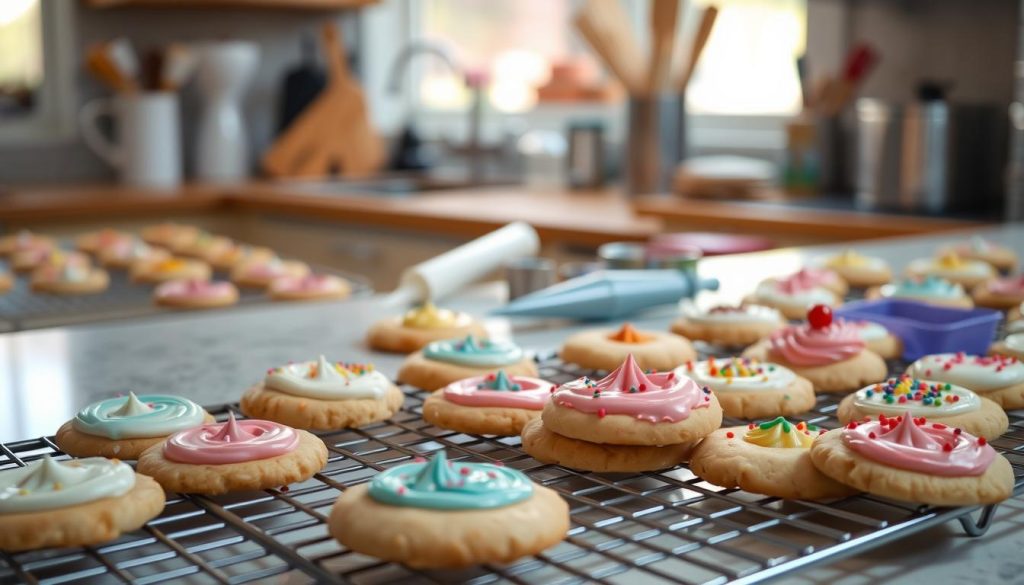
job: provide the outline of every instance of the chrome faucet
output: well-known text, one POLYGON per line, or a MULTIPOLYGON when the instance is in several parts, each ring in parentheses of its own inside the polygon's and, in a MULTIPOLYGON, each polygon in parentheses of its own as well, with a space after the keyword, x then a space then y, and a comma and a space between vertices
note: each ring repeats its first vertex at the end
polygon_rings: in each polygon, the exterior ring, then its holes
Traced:
POLYGON ((475 182, 483 181, 484 174, 483 155, 485 154, 481 139, 484 98, 483 91, 487 81, 486 75, 481 72, 471 71, 461 66, 444 46, 435 42, 424 40, 419 40, 408 43, 397 56, 390 70, 388 90, 392 94, 398 94, 401 90, 402 80, 412 58, 420 54, 430 54, 436 56, 455 74, 460 77, 467 88, 471 91, 472 101, 469 110, 469 136, 466 144, 461 147, 448 144, 451 150, 464 154, 469 162, 470 178, 475 182))

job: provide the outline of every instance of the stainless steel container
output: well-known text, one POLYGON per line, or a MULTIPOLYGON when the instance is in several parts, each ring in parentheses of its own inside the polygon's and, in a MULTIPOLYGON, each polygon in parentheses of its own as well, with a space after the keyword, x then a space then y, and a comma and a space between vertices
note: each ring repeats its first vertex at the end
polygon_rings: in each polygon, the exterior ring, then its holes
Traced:
POLYGON ((628 135, 625 145, 625 190, 630 195, 661 193, 667 192, 676 166, 684 158, 685 144, 685 95, 671 93, 650 97, 631 97, 628 104, 628 135))
POLYGON ((1002 199, 1007 147, 1007 119, 1000 107, 983 105, 952 105, 942 99, 899 106, 875 99, 864 98, 857 101, 856 200, 859 207, 867 209, 889 209, 935 213, 972 210, 986 210, 999 205, 1002 199))
POLYGON ((508 286, 509 300, 515 299, 530 293, 549 287, 556 282, 556 263, 551 259, 539 257, 521 257, 506 262, 504 267, 508 286))

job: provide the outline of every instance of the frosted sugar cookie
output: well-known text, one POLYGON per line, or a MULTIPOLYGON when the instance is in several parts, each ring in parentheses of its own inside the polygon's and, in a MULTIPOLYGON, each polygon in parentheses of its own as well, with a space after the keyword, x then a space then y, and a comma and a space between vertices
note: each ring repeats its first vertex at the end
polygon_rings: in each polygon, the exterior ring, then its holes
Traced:
POLYGON ((979 260, 964 259, 954 252, 947 252, 936 258, 924 258, 912 261, 907 267, 906 272, 911 277, 921 277, 934 276, 943 278, 955 284, 970 288, 995 277, 997 271, 989 264, 979 260))
POLYGON ((1019 306, 1024 300, 1024 276, 1013 276, 1015 277, 998 278, 975 286, 971 293, 976 305, 1000 310, 1008 310, 1019 306))
POLYGON ((855 493, 853 489, 828 477, 817 470, 811 460, 810 449, 815 437, 825 430, 804 422, 791 422, 780 416, 772 420, 758 424, 718 429, 702 440, 692 454, 688 465, 695 475, 712 484, 728 488, 739 488, 746 491, 786 499, 820 500, 841 497, 855 493))
POLYGON ((480 340, 469 334, 466 338, 431 342, 422 350, 408 355, 398 371, 398 381, 429 391, 434 391, 461 379, 488 374, 501 367, 510 375, 537 376, 537 370, 533 359, 515 344, 509 341, 480 340))
POLYGON ((14 234, 0 237, 0 255, 7 256, 23 250, 42 249, 48 251, 55 249, 57 247, 54 239, 48 236, 37 234, 28 230, 22 230, 14 234))
POLYGON ((182 238, 170 244, 172 252, 176 255, 195 258, 208 262, 230 252, 235 246, 234 241, 225 236, 215 235, 205 231, 200 231, 191 238, 182 238))
POLYGON ((434 393, 425 400, 423 406, 423 419, 436 426, 467 433, 509 436, 519 435, 527 422, 539 417, 540 412, 555 386, 538 378, 523 376, 509 376, 500 368, 496 373, 473 377, 451 383, 440 392, 434 393))
POLYGON ((989 264, 999 271, 1008 272, 1015 270, 1018 263, 1018 255, 1010 248, 998 244, 979 236, 973 236, 967 240, 939 249, 938 255, 941 256, 952 251, 964 259, 979 260, 989 264))
POLYGON ((87 546, 114 540, 123 533, 137 529, 162 511, 166 500, 163 489, 149 477, 134 472, 130 466, 117 460, 95 457, 59 462, 47 456, 25 466, 0 471, 0 550, 11 552, 51 547, 87 546))
POLYGON ((373 324, 367 334, 366 342, 374 350, 398 353, 410 353, 421 349, 430 342, 459 338, 472 335, 479 340, 488 336, 482 324, 466 313, 453 311, 436 307, 428 301, 421 306, 411 309, 401 316, 384 319, 373 324))
POLYGON ((785 367, 748 358, 736 358, 718 359, 710 358, 705 361, 687 363, 683 369, 686 375, 699 385, 710 388, 717 398, 725 415, 736 418, 753 419, 798 414, 809 411, 816 404, 816 397, 811 383, 785 367))
POLYGON ((882 285, 889 282, 892 276, 892 271, 888 263, 881 258, 864 256, 851 249, 847 249, 842 252, 819 260, 818 263, 822 266, 833 271, 852 287, 857 288, 864 288, 882 285))
POLYGON ((721 305, 705 310, 700 310, 691 304, 683 309, 683 315, 671 324, 671 331, 688 339, 703 341, 710 344, 725 347, 745 347, 769 336, 773 332, 786 326, 786 321, 778 310, 768 307, 756 305, 749 305, 737 307, 721 305))
POLYGON ((521 434, 522 449, 536 460, 577 470, 602 473, 629 473, 670 469, 687 460, 695 444, 685 443, 660 446, 632 445, 619 445, 604 443, 595 443, 562 436, 545 428, 542 420, 538 418, 526 423, 521 434))
POLYGON ((134 240, 134 236, 129 233, 123 231, 107 228, 87 233, 78 236, 75 240, 75 247, 80 251, 93 255, 97 255, 106 248, 126 242, 130 242, 134 240))
POLYGON ((813 305, 824 305, 833 307, 841 305, 841 299, 832 291, 820 285, 808 280, 796 278, 777 280, 769 280, 760 284, 755 291, 744 300, 744 304, 762 305, 778 309, 787 319, 801 319, 813 305))
POLYGON ((273 280, 268 287, 268 293, 272 299, 282 301, 293 301, 339 299, 347 298, 351 293, 351 286, 344 278, 327 274, 309 274, 304 276, 284 276, 273 280))
POLYGON ((1003 340, 995 342, 991 347, 989 353, 991 354, 1005 356, 1014 358, 1018 360, 1024 360, 1024 333, 1013 333, 1006 336, 1003 340))
POLYGON ((169 249, 181 246, 185 242, 190 241, 196 237, 200 231, 198 227, 190 225, 180 224, 172 222, 166 222, 160 224, 144 227, 140 232, 143 240, 152 245, 169 249))
POLYGON ((255 288, 267 288, 274 280, 284 277, 302 277, 307 275, 311 272, 309 266, 303 262, 292 260, 283 260, 274 256, 269 258, 262 258, 254 257, 238 264, 231 270, 231 280, 240 286, 255 288))
POLYGON ((175 280, 209 280, 213 272, 208 264, 199 260, 175 257, 168 257, 161 259, 150 259, 137 262, 131 265, 130 274, 133 281, 154 284, 175 280))
POLYGON ((913 277, 879 287, 870 289, 865 293, 867 299, 887 298, 917 301, 934 305, 964 308, 970 308, 974 306, 972 299, 964 290, 961 285, 952 283, 947 280, 934 276, 913 277))
POLYGON ((109 276, 106 271, 93 265, 87 256, 78 252, 67 253, 53 252, 49 258, 33 270, 30 281, 31 287, 34 292, 43 292, 53 294, 69 295, 84 294, 95 294, 105 291, 109 284, 109 276))
POLYGON ((562 541, 569 527, 569 507, 556 492, 536 484, 519 471, 498 465, 449 461, 441 451, 429 460, 402 464, 381 472, 370 481, 346 489, 333 505, 328 523, 330 532, 340 543, 356 552, 417 568, 456 568, 488 563, 506 563, 521 557, 538 553, 562 541))
POLYGON ((147 449, 139 456, 137 468, 140 473, 151 476, 164 488, 170 491, 185 493, 220 494, 225 492, 274 488, 310 478, 324 466, 327 460, 327 450, 323 442, 312 434, 271 421, 257 420, 235 420, 232 413, 226 422, 210 424, 176 433, 163 442, 147 449))
POLYGON ((803 288, 812 288, 819 287, 830 291, 841 299, 849 292, 849 284, 835 271, 830 268, 806 267, 785 277, 768 279, 764 282, 785 281, 796 284, 803 288))
POLYGON ((251 417, 271 420, 299 428, 325 430, 330 430, 360 426, 389 418, 402 406, 404 394, 371 364, 331 362, 321 355, 318 360, 290 364, 270 369, 263 380, 243 393, 240 404, 242 412, 251 417))
POLYGON ((669 370, 696 358, 697 354, 688 340, 672 333, 649 331, 637 331, 630 323, 624 323, 619 330, 610 330, 604 329, 584 331, 570 336, 563 345, 559 355, 564 362, 578 365, 582 368, 607 371, 618 367, 628 355, 632 355, 639 366, 646 370, 669 370))
POLYGON ((1012 494, 1014 478, 1010 463, 990 446, 984 438, 974 436, 962 430, 906 413, 895 417, 879 416, 878 420, 854 422, 819 436, 811 446, 811 459, 820 472, 842 483, 872 494, 904 501, 942 506, 978 505, 1000 502, 1012 494))
POLYGON ((915 378, 949 383, 967 388, 996 403, 1006 410, 1024 408, 1024 363, 1015 358, 1001 355, 989 356, 978 356, 961 353, 946 353, 924 356, 909 366, 906 373, 915 378))
POLYGON ((966 388, 948 383, 916 379, 906 374, 865 387, 844 398, 838 407, 837 418, 844 424, 880 415, 893 416, 908 412, 915 417, 924 416, 933 421, 960 428, 970 433, 991 440, 1005 433, 1010 422, 999 405, 966 388))
POLYGON ((186 280, 175 280, 164 282, 157 286, 153 294, 154 302, 159 305, 173 308, 192 309, 214 308, 235 305, 239 299, 239 291, 232 283, 225 281, 210 281, 199 279, 188 279, 186 280))
POLYGON ((62 451, 75 457, 98 456, 134 460, 146 449, 165 440, 168 436, 176 432, 213 422, 213 418, 194 402, 182 397, 157 394, 144 394, 137 396, 129 391, 128 396, 106 399, 90 404, 78 412, 74 418, 60 427, 55 436, 55 442, 62 451))
POLYGON ((149 245, 140 239, 133 239, 118 241, 98 251, 97 256, 100 264, 108 268, 114 268, 127 269, 138 263, 152 263, 168 259, 171 254, 163 249, 149 245))

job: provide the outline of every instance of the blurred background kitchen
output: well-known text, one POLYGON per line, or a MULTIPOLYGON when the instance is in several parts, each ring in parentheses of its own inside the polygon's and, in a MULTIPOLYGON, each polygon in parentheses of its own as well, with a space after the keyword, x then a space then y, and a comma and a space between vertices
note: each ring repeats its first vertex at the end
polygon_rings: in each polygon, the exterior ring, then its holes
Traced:
POLYGON ((107 227, 129 230, 159 221, 181 221, 336 269, 364 274, 377 289, 393 288, 402 268, 516 219, 538 228, 546 255, 562 262, 565 277, 584 270, 595 257, 628 265, 636 250, 626 244, 660 237, 674 253, 705 255, 923 233, 1021 219, 1024 214, 1024 110, 1019 60, 1020 0, 691 0, 687 2, 578 0, 5 0, 0 3, 0 226, 6 234, 26 229, 60 235, 107 227))

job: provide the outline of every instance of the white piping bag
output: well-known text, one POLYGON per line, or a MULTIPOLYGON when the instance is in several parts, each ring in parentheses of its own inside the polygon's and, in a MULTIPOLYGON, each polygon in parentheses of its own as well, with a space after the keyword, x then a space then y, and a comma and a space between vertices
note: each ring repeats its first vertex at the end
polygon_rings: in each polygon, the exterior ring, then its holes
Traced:
POLYGON ((407 269, 402 274, 398 288, 384 298, 383 302, 392 305, 406 305, 430 300, 435 301, 444 298, 501 266, 510 259, 537 255, 540 248, 539 236, 531 226, 523 222, 515 222, 407 269))

